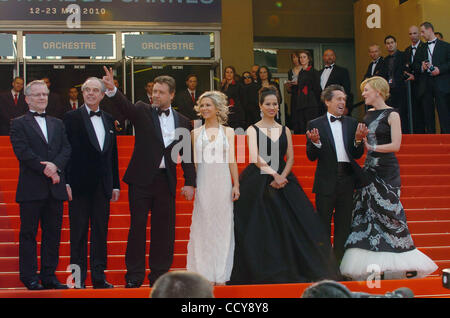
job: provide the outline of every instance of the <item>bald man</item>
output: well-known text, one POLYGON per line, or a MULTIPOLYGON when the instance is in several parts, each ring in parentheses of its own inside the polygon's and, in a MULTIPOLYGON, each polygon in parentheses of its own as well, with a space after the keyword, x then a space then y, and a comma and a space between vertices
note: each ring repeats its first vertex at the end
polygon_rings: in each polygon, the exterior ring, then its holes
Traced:
POLYGON ((387 79, 387 75, 386 66, 383 58, 381 55, 381 50, 379 45, 375 44, 374 44, 369 47, 369 55, 371 59, 371 62, 370 62, 366 73, 363 80, 375 76, 379 76, 383 77, 387 79))

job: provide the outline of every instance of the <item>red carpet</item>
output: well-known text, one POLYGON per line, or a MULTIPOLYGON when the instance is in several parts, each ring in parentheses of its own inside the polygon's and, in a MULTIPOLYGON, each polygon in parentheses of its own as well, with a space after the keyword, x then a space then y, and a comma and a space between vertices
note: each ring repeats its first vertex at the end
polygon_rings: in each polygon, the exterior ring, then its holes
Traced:
MULTIPOLYGON (((413 280, 391 281, 383 281, 380 288, 369 289, 364 282, 344 282, 353 291, 359 291, 377 294, 382 294, 400 287, 410 287, 417 297, 450 297, 450 290, 442 288, 440 275, 443 268, 450 268, 450 135, 405 135, 398 157, 401 166, 402 186, 401 199, 407 214, 408 222, 416 246, 430 257, 438 264, 439 268, 431 277, 413 280)), ((112 204, 108 240, 108 263, 107 280, 118 287, 113 290, 77 290, 30 292, 25 290, 19 279, 18 270, 18 239, 20 223, 19 206, 14 200, 18 174, 18 164, 11 147, 8 137, 0 137, 0 297, 148 297, 150 289, 142 287, 136 290, 123 289, 125 268, 124 258, 129 222, 129 216, 126 184, 122 184, 120 201, 112 204)), ((309 284, 290 284, 284 285, 233 286, 215 287, 215 297, 239 298, 278 297, 299 297, 309 284)), ((185 201, 181 196, 177 196, 177 210, 175 255, 172 270, 185 269, 187 244, 193 203, 185 201)), ((312 202, 315 197, 311 194, 315 165, 306 159, 305 136, 294 136, 295 164, 293 170, 312 202)), ((70 254, 67 203, 65 206, 60 257, 57 275, 61 282, 65 282, 68 275, 66 271, 70 254)), ((119 149, 120 173, 123 176, 133 150, 134 137, 122 136, 118 138, 119 149)), ((238 161, 246 156, 245 146, 238 146, 238 161)), ((239 170, 243 169, 247 163, 239 163, 239 170)), ((180 177, 178 190, 184 182, 180 177)), ((87 286, 91 285, 88 277, 87 286)), ((358 161, 364 163, 364 158, 358 161)))

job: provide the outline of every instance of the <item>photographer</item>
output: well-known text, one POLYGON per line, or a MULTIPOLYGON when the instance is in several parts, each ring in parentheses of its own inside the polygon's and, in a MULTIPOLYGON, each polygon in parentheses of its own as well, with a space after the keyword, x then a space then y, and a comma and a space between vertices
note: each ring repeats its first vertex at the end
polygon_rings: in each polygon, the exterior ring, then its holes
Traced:
POLYGON ((441 133, 450 133, 449 103, 450 85, 450 48, 449 43, 439 40, 434 33, 434 28, 432 24, 428 22, 423 22, 420 27, 420 31, 423 38, 428 42, 424 48, 417 51, 417 60, 419 63, 418 69, 421 73, 419 87, 419 96, 422 96, 422 103, 424 111, 425 125, 425 133, 436 133, 435 120, 435 106, 437 109, 441 129, 441 133))

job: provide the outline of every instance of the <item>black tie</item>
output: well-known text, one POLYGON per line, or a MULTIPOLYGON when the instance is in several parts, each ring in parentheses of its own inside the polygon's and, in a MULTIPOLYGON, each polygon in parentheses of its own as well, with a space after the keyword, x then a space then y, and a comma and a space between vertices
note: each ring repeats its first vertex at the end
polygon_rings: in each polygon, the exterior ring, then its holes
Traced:
POLYGON ((435 44, 437 40, 436 38, 435 40, 427 42, 429 44, 427 45, 435 44))
POLYGON ((164 113, 167 117, 168 116, 170 115, 170 108, 166 110, 161 110, 159 107, 158 110, 158 116, 162 116, 160 115, 164 113))
POLYGON ((33 116, 37 116, 45 118, 46 117, 46 113, 40 113, 40 114, 36 112, 33 112, 33 116))
POLYGON ((330 116, 331 123, 332 122, 336 122, 334 121, 338 120, 342 122, 342 117, 343 116, 339 117, 330 116))
POLYGON ((325 66, 325 69, 332 69, 333 66, 325 66))
POLYGON ((101 117, 101 111, 93 112, 95 111, 90 111, 89 114, 90 117, 97 116, 101 117))

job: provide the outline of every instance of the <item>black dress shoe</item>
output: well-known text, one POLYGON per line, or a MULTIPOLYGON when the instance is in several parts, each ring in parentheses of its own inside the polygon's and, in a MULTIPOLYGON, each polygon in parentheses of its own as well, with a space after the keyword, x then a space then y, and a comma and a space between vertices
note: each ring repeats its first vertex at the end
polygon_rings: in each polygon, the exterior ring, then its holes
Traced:
POLYGON ((31 281, 23 284, 27 287, 28 290, 44 290, 44 287, 37 281, 31 281))
POLYGON ((139 283, 130 281, 126 283, 125 288, 139 288, 142 284, 143 283, 139 283))
POLYGON ((107 289, 114 288, 114 286, 113 285, 109 283, 105 280, 106 281, 102 281, 93 283, 93 288, 96 289, 107 289))
POLYGON ((42 281, 42 285, 44 288, 45 289, 57 289, 59 290, 64 289, 68 289, 68 286, 60 283, 58 280, 54 280, 46 282, 42 281))

